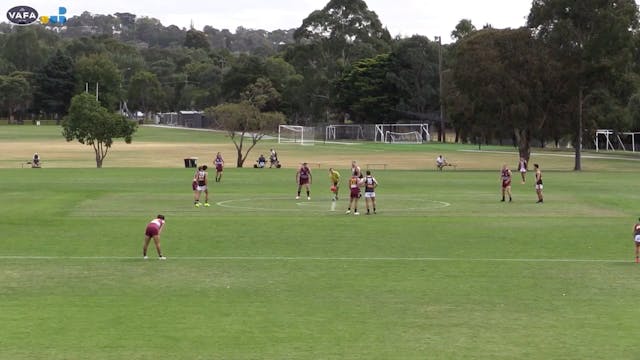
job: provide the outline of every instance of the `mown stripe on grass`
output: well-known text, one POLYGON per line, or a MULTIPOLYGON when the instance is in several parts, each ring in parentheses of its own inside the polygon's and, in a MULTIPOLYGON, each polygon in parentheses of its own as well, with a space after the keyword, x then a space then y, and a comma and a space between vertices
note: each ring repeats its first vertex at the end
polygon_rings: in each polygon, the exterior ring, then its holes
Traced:
MULTIPOLYGON (((227 260, 236 261, 343 261, 347 262, 368 261, 386 261, 427 262, 431 261, 454 262, 537 262, 560 263, 618 263, 633 262, 629 260, 611 259, 588 259, 550 258, 546 259, 540 258, 457 258, 435 257, 301 257, 279 256, 177 256, 168 258, 174 260, 204 260, 223 261, 227 260)), ((142 259, 141 257, 123 256, 32 256, 10 255, 0 255, 0 260, 121 260, 142 259)), ((148 260, 155 260, 153 256, 148 260)))

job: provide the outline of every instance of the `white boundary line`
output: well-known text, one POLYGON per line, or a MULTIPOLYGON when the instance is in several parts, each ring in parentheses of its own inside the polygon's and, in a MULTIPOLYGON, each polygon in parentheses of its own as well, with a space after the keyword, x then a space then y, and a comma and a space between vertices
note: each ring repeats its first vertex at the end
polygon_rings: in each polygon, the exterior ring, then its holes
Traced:
MULTIPOLYGON (((224 261, 328 261, 351 262, 447 262, 516 262, 526 263, 528 262, 539 263, 632 263, 632 260, 607 259, 571 259, 565 258, 551 259, 529 258, 458 258, 436 257, 314 257, 260 256, 178 256, 176 257, 169 257, 169 260, 201 260, 224 261)), ((10 255, 0 255, 0 260, 130 260, 137 259, 142 260, 142 257, 112 256, 32 256, 10 255)), ((149 259, 154 260, 153 255, 149 259)))
MULTIPOLYGON (((640 158, 623 157, 602 155, 593 155, 583 154, 580 158, 591 159, 618 160, 640 161, 640 158)), ((464 149, 457 151, 464 152, 484 153, 507 154, 518 154, 518 152, 513 152, 493 150, 478 150, 464 149)), ((573 158, 576 156, 573 154, 564 154, 542 153, 533 153, 532 151, 531 156, 549 156, 560 157, 573 158)))

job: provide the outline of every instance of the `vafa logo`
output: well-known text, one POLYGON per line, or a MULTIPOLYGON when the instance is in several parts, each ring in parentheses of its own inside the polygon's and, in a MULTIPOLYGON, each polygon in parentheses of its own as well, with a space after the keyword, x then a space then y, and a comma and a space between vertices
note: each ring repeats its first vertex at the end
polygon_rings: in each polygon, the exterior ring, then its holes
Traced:
POLYGON ((41 24, 45 25, 50 24, 64 24, 67 20, 65 15, 68 10, 64 7, 58 7, 58 15, 44 16, 39 17, 37 10, 29 6, 15 6, 7 11, 7 19, 12 23, 16 25, 30 25, 39 20, 41 24))

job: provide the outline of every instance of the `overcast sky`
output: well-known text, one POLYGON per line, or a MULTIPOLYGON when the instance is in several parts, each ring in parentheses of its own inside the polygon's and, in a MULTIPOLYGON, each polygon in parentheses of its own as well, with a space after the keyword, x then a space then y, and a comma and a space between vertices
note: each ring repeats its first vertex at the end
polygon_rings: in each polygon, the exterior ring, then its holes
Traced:
MULTIPOLYGON (((11 0, 4 2, 5 11, 16 5, 27 5, 36 9, 40 15, 56 15, 58 6, 64 6, 68 9, 67 17, 78 15, 85 11, 95 14, 112 14, 118 12, 129 12, 141 16, 153 17, 160 20, 164 26, 175 25, 188 28, 192 21, 196 29, 202 30, 205 25, 233 31, 239 26, 247 28, 269 30, 297 28, 312 11, 322 9, 330 0, 210 0, 206 1, 124 0, 103 0, 99 1, 61 0, 56 1, 46 0, 11 0)), ((366 0, 369 9, 374 11, 393 36, 410 36, 416 34, 424 35, 432 39, 436 36, 442 36, 444 42, 451 42, 450 33, 461 19, 470 19, 477 29, 488 23, 495 28, 516 28, 524 25, 531 6, 531 0, 366 0)))

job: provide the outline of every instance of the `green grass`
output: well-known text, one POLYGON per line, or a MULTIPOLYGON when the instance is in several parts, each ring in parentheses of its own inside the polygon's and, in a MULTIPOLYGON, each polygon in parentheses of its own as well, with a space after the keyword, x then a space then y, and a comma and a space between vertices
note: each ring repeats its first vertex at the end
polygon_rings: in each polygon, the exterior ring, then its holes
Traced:
MULTIPOLYGON (((222 184, 211 184, 211 208, 193 208, 190 187, 191 169, 114 167, 101 169, 0 169, 0 359, 576 359, 637 359, 634 311, 640 286, 635 279, 640 268, 632 262, 631 226, 638 216, 637 174, 632 161, 585 159, 585 167, 595 169, 581 173, 561 171, 572 159, 548 157, 552 171, 545 171, 545 205, 536 205, 532 185, 514 181, 514 203, 499 203, 498 171, 378 170, 378 215, 346 216, 344 194, 332 213, 325 169, 315 170, 311 201, 295 201, 294 169, 226 169, 222 184), (167 215, 167 227, 161 238, 167 261, 140 259, 143 226, 158 212, 167 215)), ((342 147, 318 146, 302 149, 319 162, 332 155, 341 156, 342 147)), ((471 161, 486 162, 492 170, 495 153, 470 153, 471 161)), ((386 148, 384 156, 399 156, 426 148, 386 148)), ((350 156, 376 150, 375 144, 347 149, 350 156)), ((162 141, 172 141, 173 135, 153 131, 142 135, 162 141)), ((431 148, 425 156, 434 158, 431 148)))

